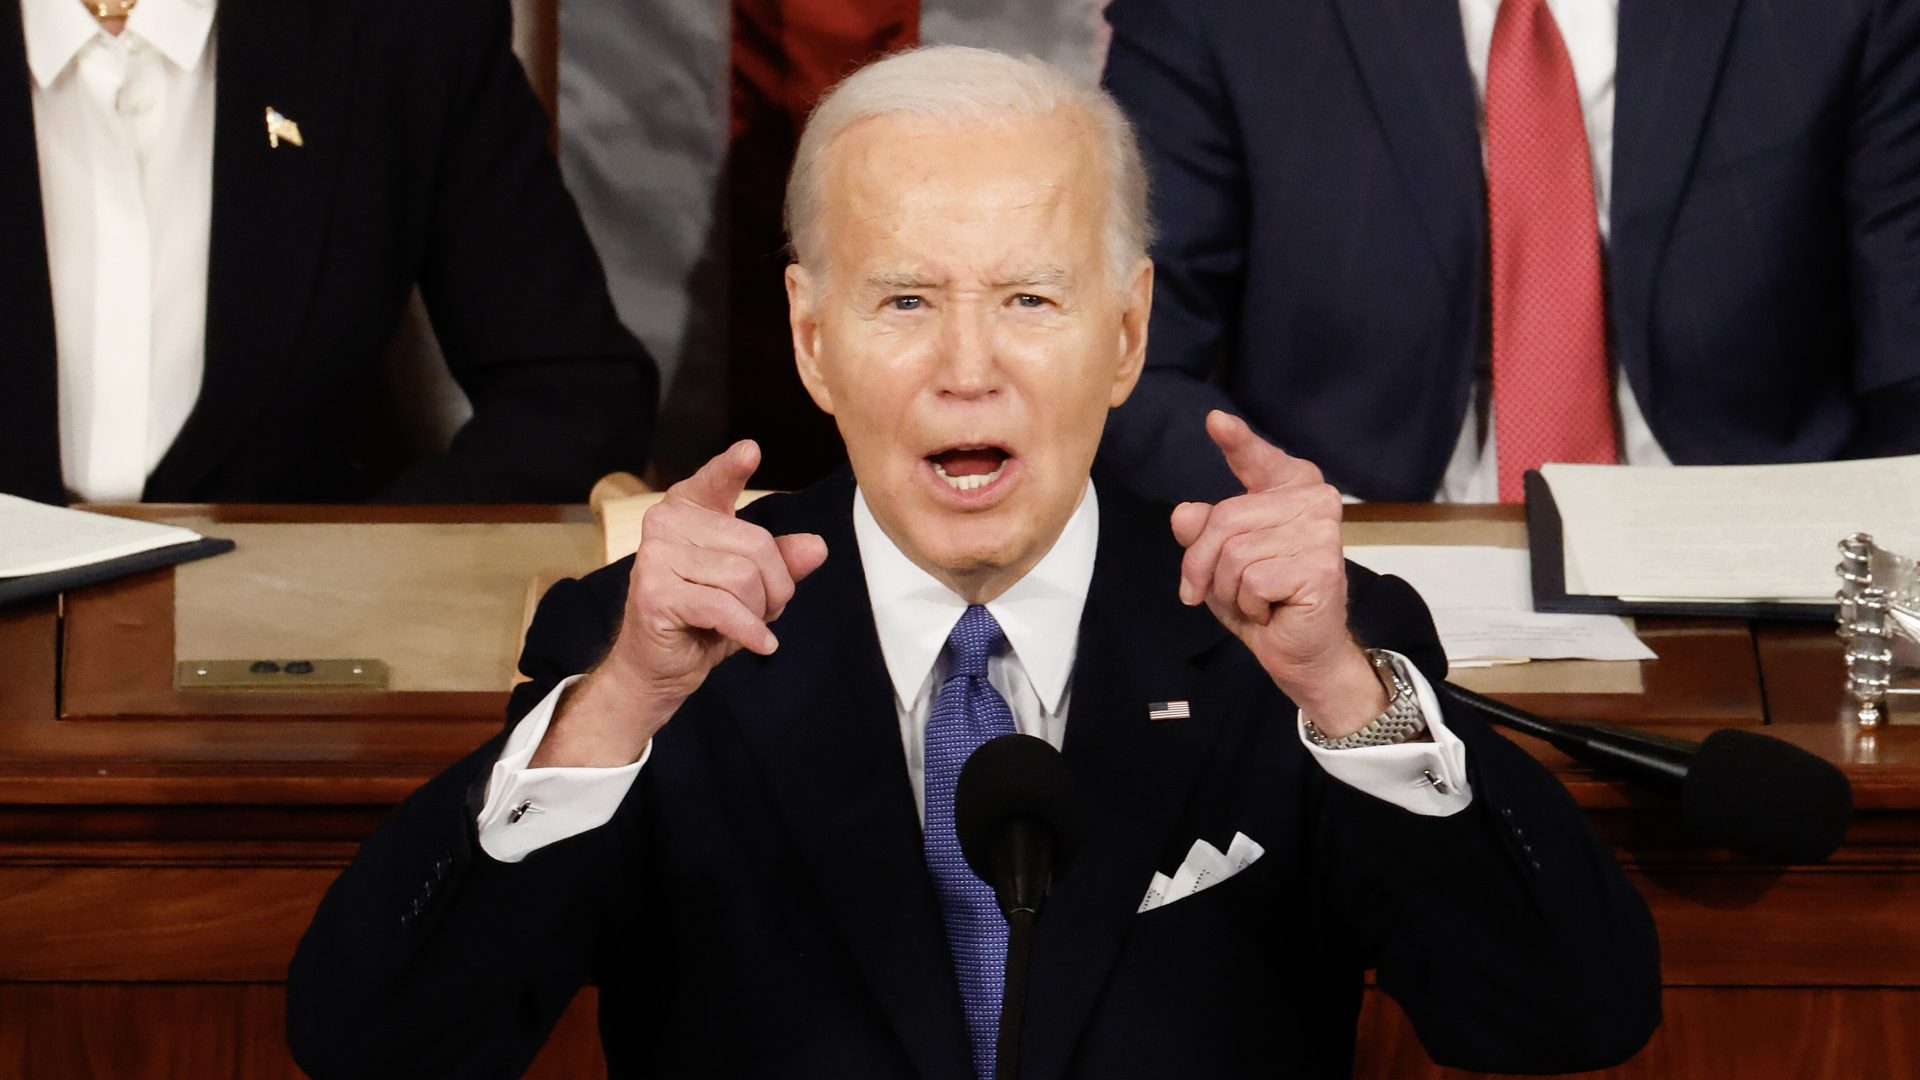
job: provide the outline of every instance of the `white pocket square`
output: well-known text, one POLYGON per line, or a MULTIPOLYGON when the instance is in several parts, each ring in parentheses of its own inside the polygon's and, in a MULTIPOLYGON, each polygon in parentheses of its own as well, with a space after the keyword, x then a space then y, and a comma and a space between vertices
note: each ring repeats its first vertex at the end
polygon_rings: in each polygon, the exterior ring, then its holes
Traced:
POLYGON ((1156 872, 1138 909, 1138 913, 1144 913, 1191 896, 1229 879, 1249 866, 1264 854, 1264 849, 1243 833, 1236 832, 1225 855, 1204 839, 1195 840, 1181 865, 1172 877, 1156 872))

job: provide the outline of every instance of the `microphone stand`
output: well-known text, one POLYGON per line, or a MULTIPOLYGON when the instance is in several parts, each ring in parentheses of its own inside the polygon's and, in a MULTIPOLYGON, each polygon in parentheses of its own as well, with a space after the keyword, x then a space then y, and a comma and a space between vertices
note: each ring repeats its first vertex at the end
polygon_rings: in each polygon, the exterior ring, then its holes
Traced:
POLYGON ((1019 1072, 1019 1051, 1034 924, 1050 887, 1053 838, 1051 829, 1030 820, 1018 819, 1010 824, 1005 840, 997 847, 998 879, 1009 886, 999 897, 1008 922, 1009 932, 1003 987, 1003 998, 996 1045, 994 1080, 1017 1080, 1019 1072))
POLYGON ((1009 937, 1002 1005, 996 1050, 995 1080, 1018 1080, 1019 1051, 1028 969, 1030 964, 1031 938, 1036 912, 1023 907, 1008 914, 1009 937))

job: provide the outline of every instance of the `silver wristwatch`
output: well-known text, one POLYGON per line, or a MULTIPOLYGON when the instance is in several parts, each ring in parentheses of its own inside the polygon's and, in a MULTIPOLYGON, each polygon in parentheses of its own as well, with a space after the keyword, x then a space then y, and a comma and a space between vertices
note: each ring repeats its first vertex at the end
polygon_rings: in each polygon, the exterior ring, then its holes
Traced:
POLYGON ((1398 744, 1414 739, 1427 729, 1413 686, 1400 672, 1392 656, 1382 650, 1366 649, 1366 655, 1389 692, 1389 702, 1384 712, 1361 729, 1337 738, 1328 738, 1317 729, 1311 720, 1303 717, 1304 734, 1314 745, 1322 749, 1341 750, 1398 744))

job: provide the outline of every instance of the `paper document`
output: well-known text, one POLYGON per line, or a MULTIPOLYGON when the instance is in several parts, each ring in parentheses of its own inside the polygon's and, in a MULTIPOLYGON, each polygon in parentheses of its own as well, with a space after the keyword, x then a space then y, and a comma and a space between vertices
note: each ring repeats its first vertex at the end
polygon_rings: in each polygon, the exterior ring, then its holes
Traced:
POLYGON ((0 579, 49 573, 81 567, 202 539, 201 535, 189 529, 48 505, 8 495, 0 495, 0 579))
POLYGON ((1634 467, 1549 464, 1542 468, 1561 517, 1567 593, 1658 600, 1739 600, 1832 603, 1838 583, 1834 571, 1838 543, 1853 532, 1870 532, 1882 546, 1911 553, 1920 547, 1920 456, 1823 463, 1756 466, 1634 467))
POLYGON ((1483 546, 1406 545, 1348 547, 1346 557, 1379 573, 1397 575, 1412 584, 1429 605, 1450 666, 1467 667, 1541 659, 1643 660, 1656 658, 1624 619, 1609 615, 1548 614, 1533 611, 1527 551, 1520 549, 1483 546))

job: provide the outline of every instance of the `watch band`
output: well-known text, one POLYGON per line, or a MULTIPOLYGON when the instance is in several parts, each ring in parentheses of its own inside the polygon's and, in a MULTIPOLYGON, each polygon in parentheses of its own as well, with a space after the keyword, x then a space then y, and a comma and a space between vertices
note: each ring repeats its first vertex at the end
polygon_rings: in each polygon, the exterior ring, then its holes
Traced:
POLYGON ((1368 649, 1365 653, 1390 694, 1386 710, 1362 728, 1341 737, 1330 738, 1321 733, 1309 718, 1302 717, 1305 736, 1317 747, 1331 751, 1400 744, 1413 739, 1426 730, 1427 725, 1412 685, 1401 675, 1392 656, 1382 650, 1368 649))

